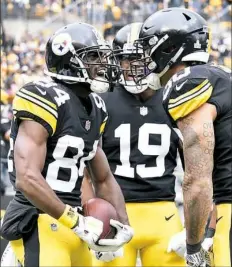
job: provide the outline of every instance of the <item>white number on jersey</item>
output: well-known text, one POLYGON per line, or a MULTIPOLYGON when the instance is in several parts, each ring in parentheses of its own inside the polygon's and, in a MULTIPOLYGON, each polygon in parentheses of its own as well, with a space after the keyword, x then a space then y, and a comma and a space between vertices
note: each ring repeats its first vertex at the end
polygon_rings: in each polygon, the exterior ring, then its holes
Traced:
MULTIPOLYGON (((163 99, 164 101, 167 97, 169 93, 171 88, 172 88, 173 84, 174 83, 183 78, 188 76, 189 75, 191 71, 190 67, 186 67, 188 68, 183 69, 183 73, 177 73, 174 75, 172 77, 168 82, 165 87, 163 93, 163 99)), ((181 87, 181 85, 175 89, 179 89, 180 90, 186 81, 186 80, 181 84, 183 84, 181 87)))
MULTIPOLYGON (((85 166, 85 162, 91 160, 95 155, 97 148, 98 140, 94 141, 93 149, 86 157, 82 157, 84 153, 83 151, 85 146, 84 141, 82 138, 66 135, 60 138, 59 138, 55 148, 53 152, 53 157, 55 161, 49 164, 47 171, 46 180, 52 189, 57 191, 64 192, 70 192, 74 189, 79 176, 83 176, 85 166), (67 177, 68 181, 59 180, 58 174, 60 168, 65 168, 70 169, 71 175, 70 177, 67 177), (78 153, 74 156, 70 158, 65 157, 65 154, 68 148, 69 147, 73 147, 78 149, 78 153), (77 163, 80 158, 80 167, 78 171, 77 163)), ((13 150, 13 140, 11 137, 10 142, 10 148, 8 156, 8 172, 13 172, 13 160, 9 159, 9 155, 13 150)))
POLYGON ((116 166, 115 174, 121 176, 130 178, 134 178, 136 172, 142 178, 147 178, 160 177, 164 174, 165 170, 165 156, 168 154, 170 146, 171 130, 166 124, 161 124, 145 123, 139 128, 138 143, 138 148, 140 152, 144 155, 152 155, 157 156, 156 161, 156 167, 146 167, 145 164, 138 164, 135 171, 131 166, 130 159, 131 135, 131 124, 121 124, 115 131, 115 137, 120 139, 120 160, 122 164, 116 166), (149 145, 149 138, 150 134, 156 134, 161 136, 161 145, 149 145))
MULTIPOLYGON (((58 84, 54 82, 46 81, 47 80, 43 81, 38 81, 32 82, 36 85, 46 88, 51 88, 56 91, 57 96, 55 97, 54 98, 57 103, 58 106, 60 106, 65 103, 65 101, 70 99, 70 97, 68 93, 63 91, 63 90, 57 88, 58 84)), ((44 96, 46 93, 45 91, 43 94, 39 88, 38 89, 44 96)))
POLYGON ((88 156, 82 158, 84 152, 83 152, 85 144, 82 138, 66 135, 60 138, 59 137, 55 150, 54 148, 53 156, 55 161, 49 164, 46 177, 47 182, 51 187, 54 190, 62 192, 71 192, 75 187, 78 177, 83 175, 85 165, 85 161, 90 160, 94 157, 97 149, 98 141, 96 140, 93 146, 93 150, 89 154, 88 156), (58 174, 61 167, 70 169, 71 173, 71 178, 67 181, 59 180, 58 174), (64 156, 68 147, 74 147, 78 149, 78 153, 72 158, 68 158, 64 156), (80 167, 78 171, 77 164, 79 158, 80 160, 80 167))
POLYGON ((104 110, 102 111, 106 112, 106 108, 105 103, 102 98, 97 95, 96 93, 92 93, 92 95, 94 99, 95 103, 98 108, 104 110))
POLYGON ((70 97, 68 93, 64 92, 64 91, 54 87, 53 89, 56 91, 57 95, 55 98, 54 98, 57 103, 58 106, 60 106, 65 103, 65 101, 70 99, 70 97))
POLYGON ((222 70, 227 73, 231 73, 231 69, 223 65, 221 65, 213 64, 213 66, 218 68, 222 70))

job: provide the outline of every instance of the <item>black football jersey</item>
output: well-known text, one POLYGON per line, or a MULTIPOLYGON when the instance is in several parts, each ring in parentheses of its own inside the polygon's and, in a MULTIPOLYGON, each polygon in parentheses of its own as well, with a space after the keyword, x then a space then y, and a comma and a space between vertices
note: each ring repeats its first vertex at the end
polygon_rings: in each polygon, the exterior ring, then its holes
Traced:
POLYGON ((232 133, 232 106, 231 99, 232 95, 231 78, 231 70, 224 67, 211 64, 207 64, 203 65, 199 65, 187 68, 174 75, 165 88, 164 92, 163 103, 166 110, 174 122, 187 115, 205 103, 209 103, 215 105, 217 112, 217 116, 214 122, 215 143, 214 156, 213 184, 214 186, 214 198, 216 203, 225 203, 232 202, 232 133))
POLYGON ((176 166, 177 150, 179 143, 179 138, 176 132, 172 128, 170 120, 164 110, 162 104, 162 89, 156 91, 152 98, 143 103, 136 99, 135 96, 127 92, 122 86, 118 85, 113 92, 109 92, 101 95, 105 102, 109 116, 102 139, 102 146, 110 165, 112 172, 116 178, 123 192, 126 202, 146 202, 167 200, 168 201, 173 201, 175 197, 175 177, 173 173, 176 166))
MULTIPOLYGON (((26 119, 34 120, 42 125, 48 131, 49 137, 47 141, 47 153, 44 167, 42 174, 50 186, 56 193, 59 198, 66 204, 76 206, 80 204, 80 188, 83 176, 85 162, 91 160, 95 155, 99 139, 104 129, 107 118, 106 108, 103 100, 97 94, 90 94, 89 98, 89 102, 92 106, 91 114, 87 113, 85 106, 75 92, 63 85, 48 81, 46 82, 42 81, 27 84, 17 92, 13 105, 14 118, 11 130, 11 148, 8 162, 11 182, 15 184, 14 152, 13 152, 15 139, 16 139, 19 125, 21 120, 26 119)), ((23 203, 27 201, 23 194, 17 191, 15 197, 19 201, 23 203)))

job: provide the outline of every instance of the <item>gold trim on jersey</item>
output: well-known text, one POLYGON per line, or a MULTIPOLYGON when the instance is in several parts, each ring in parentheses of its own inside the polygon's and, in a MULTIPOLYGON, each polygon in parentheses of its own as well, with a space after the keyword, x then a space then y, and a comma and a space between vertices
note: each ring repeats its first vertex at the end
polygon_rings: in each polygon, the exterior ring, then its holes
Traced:
POLYGON ((173 104, 182 99, 184 99, 184 98, 189 96, 200 90, 202 88, 208 83, 209 83, 209 80, 207 79, 202 82, 202 83, 191 90, 182 95, 181 95, 178 97, 174 99, 170 99, 169 102, 169 104, 173 104))
POLYGON ((28 95, 23 93, 24 92, 18 91, 16 95, 28 100, 31 102, 32 102, 42 107, 48 111, 52 114, 57 118, 58 116, 58 114, 56 110, 52 108, 48 105, 41 101, 40 100, 28 95))
POLYGON ((199 90, 198 94, 196 94, 188 99, 180 103, 175 105, 175 107, 169 107, 169 112, 172 117, 174 120, 178 120, 178 119, 186 116, 198 108, 206 102, 210 97, 212 93, 213 89, 213 87, 212 86, 208 86, 207 89, 206 89, 201 92, 199 90))
POLYGON ((55 113, 52 109, 53 113, 52 113, 44 107, 39 106, 37 103, 33 103, 33 101, 20 97, 19 91, 14 99, 13 108, 14 110, 19 111, 26 111, 42 119, 48 123, 52 129, 52 135, 53 135, 56 129, 57 121, 57 111, 55 115, 54 113, 55 113))
POLYGON ((108 117, 106 117, 100 127, 100 133, 101 135, 104 131, 105 127, 108 117))
POLYGON ((42 97, 41 97, 34 93, 29 91, 24 88, 23 88, 19 91, 22 92, 41 101, 48 105, 54 109, 57 110, 57 106, 53 103, 42 97))

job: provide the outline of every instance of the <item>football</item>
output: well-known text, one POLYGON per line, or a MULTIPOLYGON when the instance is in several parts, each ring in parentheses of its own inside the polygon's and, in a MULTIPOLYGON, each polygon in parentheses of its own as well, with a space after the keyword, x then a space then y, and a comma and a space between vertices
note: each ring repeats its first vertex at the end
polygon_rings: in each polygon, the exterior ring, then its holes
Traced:
POLYGON ((116 233, 116 229, 110 225, 110 219, 118 220, 117 219, 117 213, 115 209, 112 204, 103 199, 97 198, 93 198, 89 200, 83 205, 83 208, 84 216, 91 216, 102 221, 103 223, 103 231, 99 239, 109 239, 114 238, 114 237, 116 233))

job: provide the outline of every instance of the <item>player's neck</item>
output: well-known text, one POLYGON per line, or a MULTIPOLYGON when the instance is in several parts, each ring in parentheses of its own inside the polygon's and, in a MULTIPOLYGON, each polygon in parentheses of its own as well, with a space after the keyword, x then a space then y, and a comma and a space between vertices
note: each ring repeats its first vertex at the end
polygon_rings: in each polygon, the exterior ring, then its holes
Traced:
POLYGON ((155 91, 149 88, 143 92, 139 94, 136 94, 135 96, 138 100, 142 102, 146 102, 148 100, 154 95, 155 91))
POLYGON ((160 78, 161 86, 165 86, 169 80, 170 80, 172 76, 186 67, 186 65, 184 64, 179 64, 181 65, 177 65, 168 70, 164 75, 160 78))
POLYGON ((85 98, 91 93, 90 86, 89 84, 84 84, 85 83, 81 84, 77 84, 69 85, 68 88, 72 90, 76 96, 83 98, 85 98))

